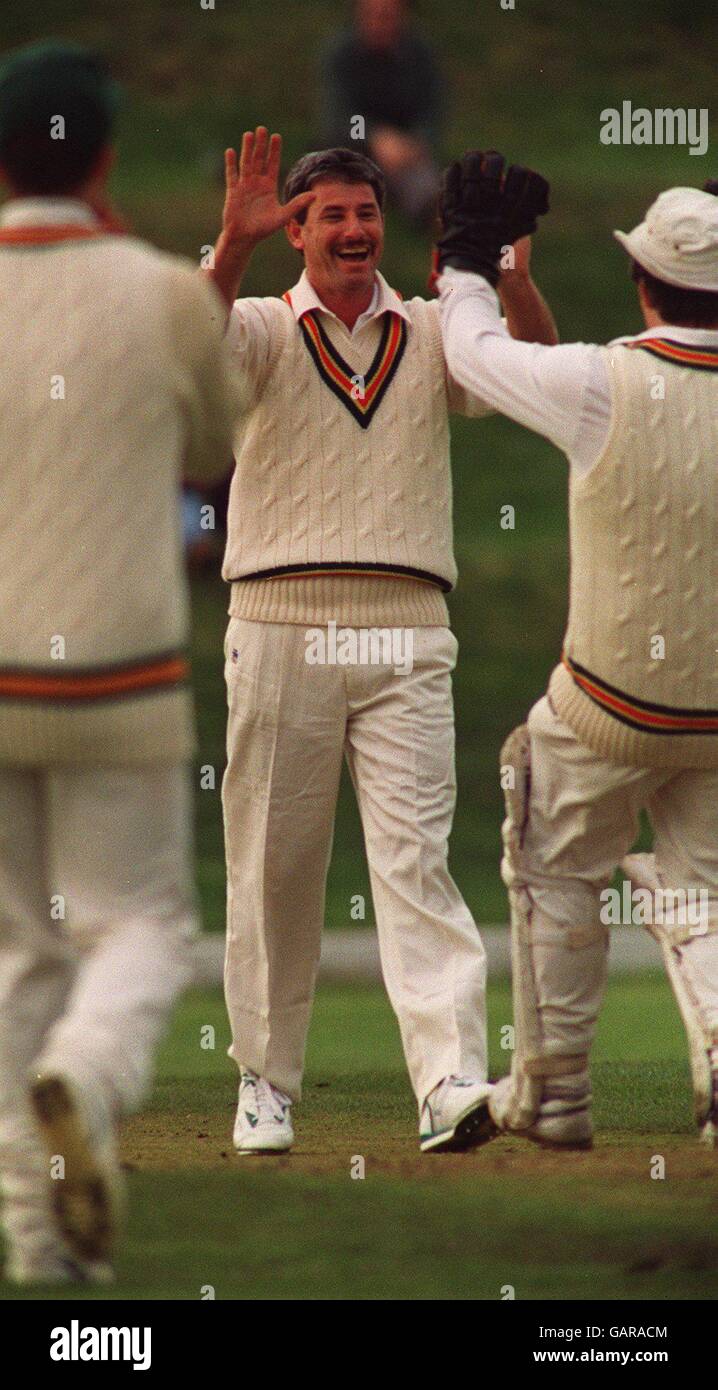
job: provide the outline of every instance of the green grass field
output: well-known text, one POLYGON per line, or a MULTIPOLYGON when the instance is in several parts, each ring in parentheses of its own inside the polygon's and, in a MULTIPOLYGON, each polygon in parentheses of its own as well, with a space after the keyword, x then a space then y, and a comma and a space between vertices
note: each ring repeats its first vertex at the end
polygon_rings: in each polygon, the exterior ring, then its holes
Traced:
MULTIPOLYGON (((161 1054, 158 1079, 149 1108, 126 1125, 123 1149, 131 1200, 129 1230, 111 1297, 121 1299, 201 1299, 211 1285, 217 1300, 501 1299, 510 1284, 517 1299, 712 1299, 718 1295, 716 1157, 701 1149, 693 1136, 685 1046, 675 1009, 663 978, 645 977, 612 983, 595 1051, 597 1147, 589 1154, 556 1155, 538 1151, 525 1141, 503 1138, 470 1155, 420 1156, 415 1115, 393 1016, 379 988, 324 987, 319 992, 310 1041, 305 1096, 296 1113, 297 1145, 290 1157, 239 1159, 230 1146, 235 1096, 235 1069, 225 1056, 229 1033, 219 994, 192 994, 180 1008, 161 1054), (200 1041, 207 1024, 215 1028, 215 1050, 203 1050, 200 1041), (665 1178, 650 1177, 657 1155, 665 1159, 665 1178), (364 1179, 350 1177, 358 1156, 364 1159, 364 1179)), ((509 1056, 500 1049, 500 1028, 511 1017, 508 984, 499 981, 490 990, 489 1031, 494 1072, 506 1071, 509 1056)))
MULTIPOLYGON (((712 0, 657 0, 650 6, 602 0, 599 23, 592 0, 524 0, 512 11, 477 0, 422 0, 421 24, 437 49, 451 88, 444 144, 447 158, 473 144, 493 145, 542 170, 552 182, 552 212, 540 230, 534 254, 536 276, 554 308, 563 339, 603 340, 640 327, 633 287, 611 229, 632 226, 661 187, 674 183, 698 184, 717 169, 711 154, 693 158, 684 147, 606 146, 599 142, 600 112, 630 97, 634 105, 708 107, 715 128, 715 21, 712 0)), ((107 54, 128 95, 121 121, 115 195, 138 233, 196 260, 217 234, 223 194, 216 176, 224 145, 238 143, 243 129, 262 120, 285 136, 285 166, 317 141, 317 70, 322 47, 349 9, 333 0, 225 0, 212 11, 163 0, 126 0, 121 11, 109 0, 38 0, 29 10, 7 9, 0 18, 0 49, 51 34, 94 44, 107 54)), ((455 682, 459 797, 452 849, 454 874, 479 922, 503 921, 507 910, 498 872, 498 833, 502 812, 497 762, 502 740, 540 694, 558 657, 566 614, 566 466, 557 450, 510 422, 495 418, 482 422, 456 421, 452 430, 456 547, 461 579, 450 608, 461 651, 455 682), (500 507, 510 502, 516 509, 516 530, 500 530, 500 507)), ((195 587, 193 655, 201 735, 200 764, 213 763, 221 773, 223 754, 222 640, 227 596, 219 579, 195 587)), ((326 925, 349 926, 350 897, 359 892, 370 902, 359 824, 346 778, 340 799, 326 925)), ((224 879, 219 791, 198 794, 199 867, 205 923, 212 930, 223 926, 224 879)), ((390 213, 383 270, 404 296, 425 292, 430 244, 390 213)), ((249 294, 279 294, 298 277, 299 262, 281 235, 258 249, 242 289, 249 294)))
MULTIPOLYGON (((129 1233, 119 1263, 118 1298, 198 1299, 209 1284, 220 1299, 499 1299, 508 1284, 518 1299, 714 1298, 718 1292, 716 1162, 693 1139, 685 1046, 674 1006, 662 979, 613 981, 595 1054, 597 1146, 592 1154, 553 1157, 506 1138, 469 1157, 419 1158, 415 1115, 389 1005, 376 989, 322 989, 317 1000, 296 1152, 283 1160, 237 1160, 230 1149, 236 1078, 226 1055, 227 1027, 219 995, 192 996, 179 1009, 163 1052, 151 1105, 127 1126, 124 1148, 131 1199, 129 1233), (198 1030, 208 1022, 216 1028, 216 1050, 201 1051, 198 1030), (664 1180, 649 1176, 654 1154, 667 1160, 664 1180), (350 1160, 365 1157, 365 1180, 351 1180, 350 1160)), ((656 0, 651 4, 585 0, 518 0, 515 12, 475 0, 423 0, 422 24, 439 49, 452 89, 445 154, 491 143, 552 180, 552 212, 535 243, 535 274, 555 310, 562 338, 600 341, 640 327, 633 289, 611 229, 632 227, 656 192, 672 183, 700 184, 718 169, 714 151, 699 159, 680 148, 605 147, 598 140, 600 111, 629 99, 636 105, 709 107, 715 123, 715 20, 712 0, 656 0)), ((316 70, 319 47, 341 18, 336 0, 226 0, 213 11, 163 0, 37 0, 0 16, 0 49, 51 33, 100 45, 128 90, 114 192, 137 232, 196 261, 218 231, 222 194, 215 175, 222 149, 260 120, 284 133, 287 162, 315 144, 316 70)), ((566 615, 566 467, 554 448, 503 419, 453 426, 456 548, 461 580, 450 606, 461 649, 455 682, 459 798, 452 847, 452 870, 478 922, 504 921, 507 907, 498 871, 501 806, 497 764, 501 741, 541 693, 558 654, 566 615), (516 507, 516 531, 500 530, 500 507, 516 507)), ((218 931, 224 922, 224 872, 219 791, 224 755, 222 643, 227 595, 215 576, 193 585, 193 656, 202 763, 217 767, 216 791, 197 790, 198 870, 205 927, 218 931)), ((350 926, 350 897, 369 892, 358 818, 346 783, 340 798, 327 908, 327 927, 350 926)), ((424 291, 430 247, 391 214, 384 273, 406 296, 424 291)), ((279 236, 257 253, 243 287, 248 294, 281 293, 299 274, 295 257, 279 236)), ((493 1066, 506 1070, 498 1028, 511 1017, 507 985, 496 981, 490 991, 493 1066)))

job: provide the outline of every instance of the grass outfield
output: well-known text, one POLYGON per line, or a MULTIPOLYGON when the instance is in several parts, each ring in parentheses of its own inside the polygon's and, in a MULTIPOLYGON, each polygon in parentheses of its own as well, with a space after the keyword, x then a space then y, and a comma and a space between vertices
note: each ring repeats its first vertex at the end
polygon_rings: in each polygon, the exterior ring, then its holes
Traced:
MULTIPOLYGON (((216 1298, 249 1300, 502 1299, 511 1284, 517 1299, 713 1299, 718 1296, 717 1159, 697 1144, 692 1126, 688 1070, 681 1027, 665 980, 646 976, 612 981, 595 1051, 597 1145, 591 1154, 546 1154, 519 1140, 501 1139, 472 1155, 428 1157, 418 1153, 415 1109, 406 1078, 396 1024, 380 988, 322 987, 311 1030, 304 1101, 296 1112, 297 1148, 283 1158, 238 1159, 230 1146, 235 1094, 235 1071, 225 1054, 229 1033, 218 993, 194 994, 181 1005, 161 1054, 158 1078, 149 1107, 126 1125, 123 1146, 131 1200, 129 1232, 119 1260, 119 1280, 108 1296, 119 1299, 201 1299, 212 1285, 216 1298), (207 1024, 215 1029, 214 1051, 199 1046, 207 1024), (351 1167, 359 1156, 365 1161, 365 1179, 351 1179, 351 1167), (665 1178, 650 1177, 657 1156, 665 1159, 665 1178)), ((498 1075, 508 1064, 499 1044, 501 1025, 511 1017, 508 984, 496 983, 490 989, 489 1029, 493 1069, 498 1075)), ((17 1297, 5 1285, 2 1297, 17 1297)))
MULTIPOLYGON (((681 146, 605 146, 599 141, 600 111, 630 97, 635 106, 709 108, 715 147, 713 4, 703 0, 653 0, 649 16, 620 0, 602 0, 600 23, 591 0, 544 0, 508 11, 471 0, 422 0, 421 25, 436 47, 451 87, 444 153, 451 157, 473 144, 493 145, 545 172, 552 182, 552 211, 535 242, 535 273, 555 311, 563 339, 603 340, 641 326, 625 258, 611 237, 611 228, 632 226, 661 186, 698 183, 716 171, 710 154, 698 159, 681 146)), ((216 174, 224 145, 238 142, 243 127, 265 121, 285 136, 285 165, 316 143, 317 69, 320 50, 344 15, 336 1, 227 0, 213 12, 164 0, 97 0, 37 0, 30 8, 6 7, 0 17, 0 49, 52 34, 99 46, 128 92, 121 120, 115 195, 137 233, 196 260, 217 235, 223 198, 216 174)), ((507 903, 498 872, 501 805, 497 763, 502 740, 542 692, 559 654, 566 615, 566 466, 556 449, 505 419, 455 421, 452 428, 456 549, 461 582, 449 605, 460 648, 456 680, 458 804, 452 846, 452 871, 479 922, 504 921, 507 903), (516 530, 500 529, 500 508, 509 502, 516 510, 516 530)), ((227 592, 218 579, 194 586, 193 666, 201 733, 199 764, 213 763, 217 772, 215 791, 198 792, 199 875, 205 925, 220 930, 224 923, 224 875, 219 786, 224 758, 222 648, 227 592)), ((358 819, 346 777, 341 791, 327 909, 327 926, 350 926, 350 899, 360 893, 371 906, 358 819)), ((390 213, 383 273, 406 296, 425 292, 430 243, 390 213)), ((257 250, 242 289, 250 295, 280 294, 298 275, 299 261, 280 235, 257 250)))
MULTIPOLYGON (((421 0, 421 24, 438 51, 451 88, 444 152, 450 157, 475 143, 504 149, 509 157, 541 169, 552 182, 552 211, 535 242, 535 275, 554 308, 563 340, 604 340, 641 326, 625 257, 611 237, 612 228, 633 226, 662 186, 699 183, 715 172, 715 74, 712 0, 654 0, 649 14, 620 0, 602 0, 598 23, 593 0, 544 0, 508 11, 472 0, 421 0), (696 158, 681 146, 605 146, 599 141, 600 112, 630 98, 634 106, 708 108, 713 122, 711 154, 696 158)), ((243 127, 264 121, 285 136, 285 164, 316 144, 317 68, 320 51, 348 9, 334 0, 226 0, 212 12, 166 0, 95 0, 36 0, 30 8, 6 7, 0 18, 0 49, 50 33, 100 46, 127 90, 114 187, 118 201, 139 234, 198 262, 202 247, 216 239, 223 197, 216 175, 224 145, 237 142, 243 127)), ((460 648, 456 680, 458 803, 452 846, 452 871, 479 922, 504 921, 507 903, 498 872, 501 807, 497 757, 504 738, 542 692, 559 654, 566 615, 566 465, 555 449, 505 419, 455 422, 452 429, 456 548, 461 582, 449 605, 460 648), (515 506, 516 530, 500 529, 500 507, 515 506)), ((198 793, 199 873, 205 924, 221 930, 224 920, 224 871, 218 786, 223 762, 222 642, 227 594, 219 580, 195 586, 193 655, 201 734, 199 762, 217 767, 217 789, 198 793)), ((340 798, 326 925, 350 926, 350 898, 361 893, 371 907, 358 820, 346 778, 340 798)), ((425 293, 430 244, 392 213, 388 218, 384 274, 406 296, 425 293)), ((280 235, 257 250, 242 289, 249 295, 280 294, 297 276, 300 262, 280 235)))
MULTIPOLYGON (((198 1299, 209 1284, 221 1299, 498 1299, 509 1284, 518 1298, 715 1298, 718 1291, 716 1160, 694 1142, 684 1039, 664 980, 613 980, 599 1036, 594 1069, 598 1142, 594 1153, 553 1157, 507 1138, 465 1157, 419 1158, 415 1120, 395 1026, 383 995, 375 989, 323 989, 318 996, 296 1152, 282 1160, 237 1160, 230 1147, 236 1076, 226 1057, 226 1020, 219 995, 192 996, 178 1010, 149 1108, 127 1126, 125 1144, 132 1207, 113 1298, 198 1299), (198 1046, 204 1023, 216 1028, 215 1051, 198 1046), (649 1177, 654 1154, 666 1158, 665 1180, 649 1177), (365 1157, 365 1180, 350 1178, 352 1155, 365 1157)), ((541 169, 552 181, 552 211, 536 240, 535 275, 554 308, 563 340, 602 341, 641 326, 625 259, 611 238, 612 227, 632 227, 662 186, 699 183, 715 173, 715 44, 712 0, 655 0, 651 7, 601 0, 543 0, 508 11, 471 0, 422 0, 422 25, 438 49, 453 90, 445 154, 482 143, 541 169), (626 100, 649 107, 708 107, 713 117, 711 154, 696 159, 684 147, 603 147, 598 138, 600 111, 626 100)), ((195 260, 217 234, 222 198, 215 172, 222 148, 260 120, 283 132, 287 163, 313 144, 318 48, 341 19, 336 0, 227 0, 213 12, 167 0, 39 0, 0 14, 0 49, 51 34, 99 45, 128 89, 114 191, 137 233, 195 260)), ((507 904, 498 871, 502 810, 497 764, 501 741, 542 691, 559 652, 566 612, 566 466, 555 449, 508 421, 496 418, 452 426, 456 548, 461 580, 450 606, 460 648, 456 680, 458 803, 452 846, 452 871, 479 922, 504 920, 507 904), (500 508, 510 502, 516 509, 516 530, 500 530, 500 508)), ((216 766, 216 789, 197 792, 199 880, 205 926, 220 930, 224 921, 224 874, 219 788, 224 756, 222 649, 227 594, 217 578, 193 585, 193 665, 200 734, 199 763, 216 766)), ((352 895, 370 896, 356 809, 346 782, 340 796, 326 925, 349 926, 352 895)), ((383 271, 405 296, 424 292, 430 245, 390 214, 383 271)), ((298 261, 280 236, 257 252, 243 287, 247 294, 279 294, 298 276, 298 261)), ((505 1070, 498 1029, 512 1017, 506 985, 490 987, 492 1066, 505 1070)))

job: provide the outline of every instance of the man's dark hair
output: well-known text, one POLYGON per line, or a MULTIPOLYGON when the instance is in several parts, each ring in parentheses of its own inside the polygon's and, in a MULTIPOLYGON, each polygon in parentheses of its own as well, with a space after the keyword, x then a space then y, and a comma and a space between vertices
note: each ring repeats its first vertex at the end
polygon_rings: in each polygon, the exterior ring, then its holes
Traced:
MULTIPOLYGON (((371 159, 357 151, 337 147, 306 154, 295 163, 288 173, 284 188, 284 201, 289 201, 299 194, 308 191, 320 180, 330 179, 349 184, 367 183, 372 187, 379 207, 383 213, 386 189, 384 176, 379 168, 371 159)), ((297 220, 303 222, 306 215, 306 210, 297 220)))
POLYGON ((637 284, 642 283, 648 298, 665 323, 686 327, 709 328, 718 326, 718 292, 687 289, 672 285, 655 277, 634 260, 632 264, 632 278, 637 284))
POLYGON ((70 195, 78 190, 91 175, 101 151, 111 140, 118 93, 102 59, 86 50, 69 44, 49 43, 28 48, 10 56, 0 71, 0 163, 15 192, 28 196, 70 195))

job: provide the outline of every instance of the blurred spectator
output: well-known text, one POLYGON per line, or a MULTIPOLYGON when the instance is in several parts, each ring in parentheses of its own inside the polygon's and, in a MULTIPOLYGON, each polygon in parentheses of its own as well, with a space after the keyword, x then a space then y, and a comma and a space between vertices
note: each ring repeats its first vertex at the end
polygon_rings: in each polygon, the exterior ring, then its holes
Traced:
POLYGON ((353 25, 335 36, 323 57, 322 72, 324 110, 322 137, 329 146, 347 146, 370 155, 386 175, 389 195, 413 223, 424 226, 434 215, 439 183, 437 163, 444 84, 432 49, 416 31, 409 14, 410 0, 356 0, 353 25))

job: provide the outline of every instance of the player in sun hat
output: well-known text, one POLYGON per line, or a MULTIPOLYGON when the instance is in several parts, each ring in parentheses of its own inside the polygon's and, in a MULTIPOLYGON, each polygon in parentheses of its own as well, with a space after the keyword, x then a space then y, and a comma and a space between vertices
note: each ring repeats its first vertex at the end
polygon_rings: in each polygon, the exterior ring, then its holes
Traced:
POLYGON ((685 290, 718 292, 718 202, 712 200, 718 186, 711 181, 703 190, 687 187, 675 187, 661 193, 648 210, 644 220, 629 233, 615 231, 614 236, 638 265, 657 279, 685 290))
POLYGON ((110 1276, 120 1181, 115 1137, 118 1119, 140 1102, 149 1081, 155 1046, 177 995, 191 977, 190 938, 197 920, 191 865, 191 758, 194 747, 193 709, 187 682, 188 598, 181 554, 179 488, 182 473, 209 481, 223 474, 230 446, 230 406, 222 352, 224 317, 221 302, 192 265, 120 234, 106 202, 117 94, 101 60, 76 46, 52 43, 13 53, 0 70, 0 173, 10 195, 0 211, 0 320, 5 348, 0 369, 0 898, 0 1170, 8 1278, 19 1284, 99 1281, 110 1276))
POLYGON ((558 1148, 587 1147, 592 1141, 589 1054, 605 984, 609 932, 601 899, 618 863, 652 903, 647 927, 658 940, 688 1033, 697 1120, 706 1143, 718 1140, 718 387, 718 201, 710 191, 678 187, 662 193, 633 232, 615 234, 632 258, 645 330, 601 346, 578 344, 549 347, 511 341, 501 323, 493 283, 510 216, 504 179, 477 155, 454 174, 454 205, 444 212, 439 258, 442 322, 448 367, 455 379, 512 418, 547 437, 568 456, 570 472, 570 612, 562 657, 543 696, 502 748, 501 766, 509 769, 502 869, 511 904, 516 1047, 510 1076, 498 1083, 488 1104, 497 1127, 558 1148), (628 856, 644 808, 654 827, 654 855, 628 856))

